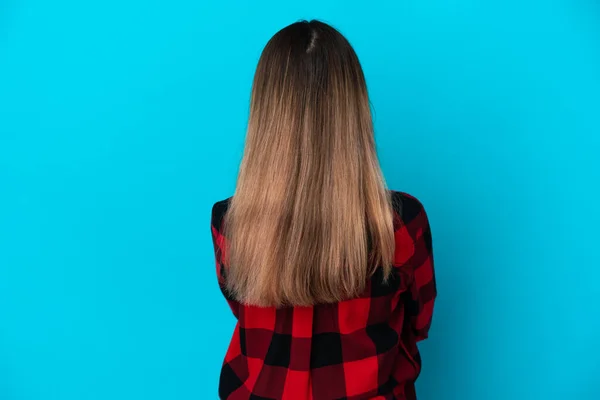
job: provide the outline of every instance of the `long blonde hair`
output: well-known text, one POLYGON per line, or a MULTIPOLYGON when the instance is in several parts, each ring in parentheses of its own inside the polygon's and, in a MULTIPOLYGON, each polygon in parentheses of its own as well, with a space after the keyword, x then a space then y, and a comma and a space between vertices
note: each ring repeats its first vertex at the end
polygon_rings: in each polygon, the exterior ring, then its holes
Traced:
POLYGON ((227 239, 227 289, 239 302, 259 306, 303 306, 336 302, 358 296, 365 290, 367 282, 377 268, 383 268, 385 278, 390 274, 394 249, 393 216, 390 192, 386 189, 376 152, 370 107, 364 75, 357 56, 348 41, 333 27, 318 21, 302 21, 291 25, 276 33, 264 48, 254 77, 246 141, 235 192, 224 219, 224 232, 227 239))

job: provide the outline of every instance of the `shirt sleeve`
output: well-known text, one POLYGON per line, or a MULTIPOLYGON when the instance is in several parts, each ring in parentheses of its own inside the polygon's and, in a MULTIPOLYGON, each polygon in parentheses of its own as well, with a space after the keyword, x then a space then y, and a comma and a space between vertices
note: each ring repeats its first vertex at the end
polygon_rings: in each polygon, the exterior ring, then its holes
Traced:
POLYGON ((416 341, 427 339, 432 320, 434 305, 437 294, 432 243, 432 235, 428 217, 422 204, 417 200, 409 196, 403 204, 403 225, 396 233, 396 245, 399 249, 396 258, 396 264, 408 269, 409 275, 408 287, 404 297, 407 321, 416 341))
POLYGON ((412 288, 413 298, 416 304, 415 309, 416 313, 412 318, 412 326, 417 340, 423 340, 427 338, 433 315, 434 302, 437 294, 432 247, 432 235, 428 219, 423 208, 421 215, 421 224, 422 228, 416 238, 415 255, 414 278, 412 288))
POLYGON ((226 270, 224 262, 226 247, 226 240, 222 233, 222 223, 224 213, 218 202, 213 207, 211 221, 211 230, 214 253, 214 257, 216 269, 216 273, 219 287, 223 295, 227 301, 235 317, 238 318, 239 314, 239 304, 230 294, 226 286, 226 270))

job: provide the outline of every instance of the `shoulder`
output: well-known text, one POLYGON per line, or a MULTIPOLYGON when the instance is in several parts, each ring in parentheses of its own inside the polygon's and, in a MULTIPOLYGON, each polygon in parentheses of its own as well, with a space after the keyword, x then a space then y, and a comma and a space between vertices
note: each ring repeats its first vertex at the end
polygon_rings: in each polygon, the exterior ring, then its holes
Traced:
POLYGON ((231 202, 231 197, 224 199, 216 202, 212 205, 211 218, 212 225, 218 228, 221 226, 221 223, 226 213, 229 206, 230 200, 231 202))
POLYGON ((392 191, 391 195, 394 211, 394 235, 397 247, 396 248, 395 265, 402 265, 411 258, 418 252, 422 255, 431 254, 432 248, 432 235, 428 217, 424 207, 420 200, 408 193, 392 191))
POLYGON ((401 224, 407 225, 420 220, 427 219, 424 206, 419 199, 412 195, 404 192, 391 190, 391 198, 394 211, 401 224))

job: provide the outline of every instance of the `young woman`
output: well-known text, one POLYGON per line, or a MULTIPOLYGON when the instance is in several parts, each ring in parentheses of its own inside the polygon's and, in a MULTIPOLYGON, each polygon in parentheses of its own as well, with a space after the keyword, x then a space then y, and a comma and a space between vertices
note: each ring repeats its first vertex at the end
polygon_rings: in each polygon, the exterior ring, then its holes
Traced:
POLYGON ((319 21, 294 23, 275 34, 263 51, 254 78, 246 143, 234 196, 214 204, 212 211, 212 230, 219 286, 238 321, 221 371, 219 393, 221 399, 416 399, 414 384, 422 366, 416 343, 427 337, 436 294, 430 226, 421 202, 409 195, 386 189, 377 157, 367 89, 360 63, 349 42, 337 30, 319 21))

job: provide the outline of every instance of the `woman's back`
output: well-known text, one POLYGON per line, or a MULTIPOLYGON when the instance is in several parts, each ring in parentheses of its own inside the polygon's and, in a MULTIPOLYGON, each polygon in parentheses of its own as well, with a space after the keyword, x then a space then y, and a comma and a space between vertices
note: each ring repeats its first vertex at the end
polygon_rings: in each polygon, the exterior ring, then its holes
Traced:
POLYGON ((361 296, 339 302, 297 307, 258 307, 237 302, 227 287, 227 239, 224 233, 224 220, 231 198, 215 203, 212 210, 212 231, 219 285, 238 321, 221 372, 218 396, 223 399, 315 399, 416 399, 414 383, 420 371, 421 361, 416 343, 426 338, 430 326, 436 292, 433 264, 431 231, 424 208, 417 199, 401 192, 391 192, 395 246, 391 274, 386 280, 383 268, 376 268, 361 296))

